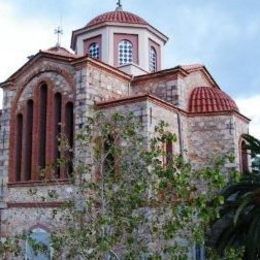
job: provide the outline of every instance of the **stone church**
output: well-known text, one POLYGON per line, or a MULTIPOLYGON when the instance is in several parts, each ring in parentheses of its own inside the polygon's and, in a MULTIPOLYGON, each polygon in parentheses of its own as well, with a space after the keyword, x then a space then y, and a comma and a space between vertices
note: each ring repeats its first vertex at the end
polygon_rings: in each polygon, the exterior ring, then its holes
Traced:
POLYGON ((113 111, 132 112, 142 120, 147 135, 152 133, 155 125, 162 119, 169 124, 169 130, 175 133, 178 141, 168 149, 174 153, 183 155, 195 167, 199 167, 224 154, 235 154, 235 162, 232 167, 245 171, 248 167, 248 158, 245 148, 245 144, 241 137, 243 133, 248 133, 249 119, 240 113, 235 101, 224 92, 204 65, 198 64, 180 65, 167 69, 163 69, 163 53, 168 37, 144 19, 135 14, 123 10, 119 3, 116 10, 99 15, 82 27, 72 32, 70 51, 58 45, 31 56, 25 64, 0 85, 3 90, 3 106, 1 115, 0 174, 2 184, 1 189, 0 228, 2 238, 27 230, 45 235, 58 224, 51 221, 52 209, 60 206, 63 200, 37 201, 27 193, 29 189, 35 187, 43 194, 53 185, 62 198, 66 199, 64 191, 68 185, 68 170, 62 169, 57 173, 59 185, 57 189, 57 179, 52 182, 52 176, 48 176, 48 183, 42 179, 39 171, 59 158, 58 142, 56 136, 63 131, 67 136, 71 145, 77 146, 75 136, 85 124, 87 116, 94 110, 101 110, 105 113, 113 111))

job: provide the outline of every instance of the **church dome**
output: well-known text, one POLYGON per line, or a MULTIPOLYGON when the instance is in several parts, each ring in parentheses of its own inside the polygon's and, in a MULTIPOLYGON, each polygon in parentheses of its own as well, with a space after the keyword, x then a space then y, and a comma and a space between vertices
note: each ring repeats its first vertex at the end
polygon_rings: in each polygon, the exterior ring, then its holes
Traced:
POLYGON ((86 26, 86 28, 87 28, 98 25, 108 22, 113 23, 133 24, 142 25, 149 25, 149 23, 147 22, 142 18, 137 15, 133 14, 133 13, 121 10, 114 10, 116 11, 107 12, 100 15, 91 20, 86 26))
POLYGON ((239 111, 239 110, 234 100, 228 95, 221 90, 217 88, 209 87, 197 87, 192 91, 189 102, 189 112, 194 113, 220 112, 223 111, 232 111, 234 110, 239 111))

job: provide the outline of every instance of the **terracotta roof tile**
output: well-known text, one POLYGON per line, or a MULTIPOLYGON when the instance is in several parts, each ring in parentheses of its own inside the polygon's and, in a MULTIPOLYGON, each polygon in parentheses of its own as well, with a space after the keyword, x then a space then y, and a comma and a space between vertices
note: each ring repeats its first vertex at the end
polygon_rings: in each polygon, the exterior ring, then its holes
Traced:
POLYGON ((43 52, 48 53, 54 54, 57 55, 69 57, 73 58, 77 58, 78 56, 70 52, 70 51, 63 47, 55 46, 43 51, 43 52))
POLYGON ((205 66, 202 64, 190 64, 188 65, 181 65, 181 68, 188 71, 191 70, 199 69, 205 66))
POLYGON ((114 11, 110 12, 107 12, 96 17, 89 22, 86 26, 86 27, 90 27, 101 24, 106 22, 121 23, 137 24, 142 25, 150 25, 144 19, 132 13, 124 11, 114 11))
POLYGON ((221 111, 232 111, 234 110, 239 111, 239 110, 236 104, 232 98, 220 89, 212 87, 197 87, 192 91, 189 102, 189 112, 194 113, 220 112, 221 111))

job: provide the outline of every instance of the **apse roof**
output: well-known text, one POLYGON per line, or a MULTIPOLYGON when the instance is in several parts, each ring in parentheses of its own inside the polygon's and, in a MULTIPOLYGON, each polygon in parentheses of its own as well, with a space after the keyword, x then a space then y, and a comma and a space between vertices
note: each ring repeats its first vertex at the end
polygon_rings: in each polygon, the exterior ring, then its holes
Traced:
POLYGON ((223 111, 235 111, 239 112, 239 110, 235 102, 231 97, 221 90, 215 87, 205 87, 201 86, 203 87, 198 87, 193 90, 190 97, 189 104, 189 112, 194 113, 220 112, 223 111))

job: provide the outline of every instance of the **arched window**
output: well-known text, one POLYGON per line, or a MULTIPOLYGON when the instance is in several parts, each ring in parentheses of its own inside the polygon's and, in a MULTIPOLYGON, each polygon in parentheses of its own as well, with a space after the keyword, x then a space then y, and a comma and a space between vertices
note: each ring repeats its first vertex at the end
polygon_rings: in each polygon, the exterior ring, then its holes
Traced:
POLYGON ((21 173, 22 155, 22 149, 23 131, 23 116, 22 114, 18 114, 17 116, 16 127, 16 162, 15 160, 16 165, 15 172, 16 170, 15 179, 16 181, 20 181, 21 179, 21 173))
POLYGON ((130 41, 126 40, 123 40, 119 42, 118 49, 118 61, 119 65, 122 65, 127 64, 133 62, 133 45, 130 41))
POLYGON ((41 228, 34 228, 30 233, 27 238, 26 243, 26 252, 25 259, 28 260, 50 260, 51 258, 51 245, 50 247, 51 239, 50 235, 48 232, 41 228))
POLYGON ((55 134, 54 138, 55 138, 54 142, 54 146, 55 162, 57 165, 55 171, 55 176, 56 178, 60 178, 60 166, 58 165, 58 161, 60 158, 59 140, 61 132, 61 128, 62 112, 62 96, 60 93, 56 93, 54 97, 54 130, 55 134))
POLYGON ((168 165, 172 162, 173 158, 173 144, 172 140, 167 140, 166 145, 166 165, 168 165))
POLYGON ((26 110, 26 124, 25 137, 24 156, 24 162, 23 177, 25 181, 31 180, 32 166, 32 152, 33 132, 33 118, 34 108, 34 104, 32 100, 28 100, 26 110))
POLYGON ((149 57, 149 68, 151 72, 153 72, 157 71, 157 53, 154 47, 152 47, 150 48, 149 57))
POLYGON ((245 173, 249 171, 248 155, 246 142, 244 141, 242 141, 241 146, 241 164, 242 162, 241 169, 244 174, 245 173))
POLYGON ((105 170, 109 173, 114 173, 115 171, 115 156, 114 152, 115 148, 115 144, 114 137, 110 135, 109 135, 105 141, 104 146, 104 154, 106 157, 105 156, 104 166, 105 170))
POLYGON ((93 43, 89 46, 88 53, 91 58, 97 59, 100 59, 100 47, 98 43, 93 43))
MULTIPOLYGON (((66 136, 68 139, 68 141, 70 148, 73 148, 74 138, 74 121, 73 108, 73 104, 72 102, 68 102, 66 105, 65 110, 65 128, 66 136)), ((73 171, 73 161, 72 163, 73 156, 73 152, 71 151, 72 152, 68 152, 68 161, 69 159, 68 166, 68 174, 70 175, 73 171)))
POLYGON ((61 157, 66 156, 66 152, 60 150, 60 137, 67 135, 70 147, 73 148, 73 140, 74 136, 73 125, 74 120, 73 115, 73 104, 71 101, 71 94, 60 89, 57 93, 51 84, 42 83, 35 90, 32 97, 25 102, 24 100, 19 104, 18 109, 15 107, 13 116, 15 120, 11 127, 14 138, 11 149, 10 164, 10 182, 16 182, 37 181, 45 179, 51 180, 53 178, 64 178, 68 177, 68 173, 72 173, 72 164, 73 154, 70 149, 68 153, 71 163, 61 168, 61 157), (57 167, 45 167, 53 165, 53 161, 57 167))
POLYGON ((45 85, 40 86, 39 105, 39 151, 38 166, 39 164, 40 169, 44 169, 46 165, 46 136, 47 116, 47 100, 48 90, 47 85, 43 84, 45 85))

